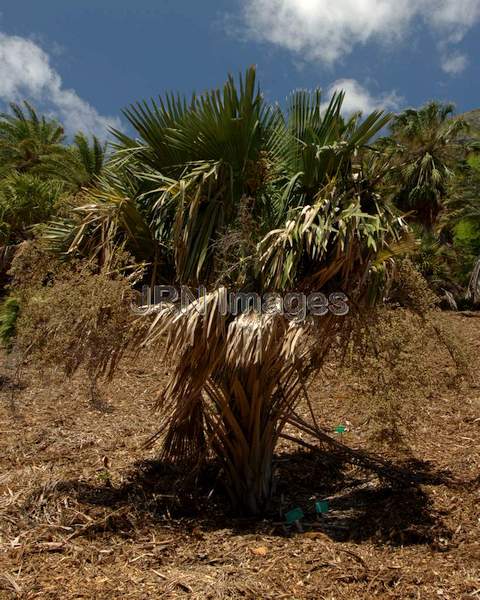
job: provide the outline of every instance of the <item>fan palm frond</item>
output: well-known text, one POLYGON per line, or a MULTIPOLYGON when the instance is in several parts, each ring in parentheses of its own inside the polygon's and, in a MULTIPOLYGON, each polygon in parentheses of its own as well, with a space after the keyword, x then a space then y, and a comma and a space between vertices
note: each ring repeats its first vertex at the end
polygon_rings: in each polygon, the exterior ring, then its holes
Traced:
POLYGON ((77 133, 71 146, 61 146, 43 158, 41 164, 36 168, 36 172, 43 177, 54 179, 62 182, 68 191, 75 193, 84 188, 96 185, 102 173, 107 161, 107 147, 105 143, 101 143, 97 137, 93 136, 90 141, 83 133, 77 133))

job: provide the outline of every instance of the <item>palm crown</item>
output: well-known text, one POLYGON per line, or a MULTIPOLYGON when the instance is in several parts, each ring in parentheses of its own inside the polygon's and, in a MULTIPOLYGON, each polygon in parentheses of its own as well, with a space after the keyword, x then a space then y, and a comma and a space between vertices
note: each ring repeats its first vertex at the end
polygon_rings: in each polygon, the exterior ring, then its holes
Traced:
POLYGON ((434 226, 442 209, 453 174, 453 167, 460 157, 463 150, 459 140, 459 135, 468 128, 467 124, 462 118, 453 119, 454 106, 450 104, 443 105, 432 101, 420 109, 409 109, 394 118, 391 124, 393 149, 403 167, 398 171, 400 188, 397 201, 402 210, 414 210, 415 217, 421 224, 430 229, 434 226))
POLYGON ((9 165, 18 171, 28 171, 37 166, 41 161, 42 157, 53 151, 58 150, 64 140, 64 131, 61 125, 54 119, 48 119, 44 116, 40 117, 32 106, 25 100, 24 107, 14 103, 10 104, 11 113, 0 113, 0 157, 3 165, 9 165))

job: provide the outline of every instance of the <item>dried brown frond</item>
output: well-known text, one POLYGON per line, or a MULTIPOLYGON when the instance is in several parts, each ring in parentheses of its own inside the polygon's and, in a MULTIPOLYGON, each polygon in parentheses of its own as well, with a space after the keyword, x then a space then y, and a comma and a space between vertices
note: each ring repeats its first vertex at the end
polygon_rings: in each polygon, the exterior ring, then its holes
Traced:
POLYGON ((156 317, 146 337, 146 344, 150 346, 167 341, 168 354, 178 357, 171 380, 159 399, 164 417, 160 430, 167 433, 163 443, 163 457, 197 462, 212 451, 222 461, 232 501, 242 504, 241 508, 256 513, 263 509, 270 495, 272 482, 270 465, 278 439, 292 411, 302 398, 306 379, 316 368, 336 332, 336 321, 331 314, 319 320, 293 321, 280 314, 245 313, 235 317, 223 310, 226 300, 226 288, 219 288, 181 310, 173 306, 165 307, 156 317), (204 310, 199 312, 202 303, 204 310))

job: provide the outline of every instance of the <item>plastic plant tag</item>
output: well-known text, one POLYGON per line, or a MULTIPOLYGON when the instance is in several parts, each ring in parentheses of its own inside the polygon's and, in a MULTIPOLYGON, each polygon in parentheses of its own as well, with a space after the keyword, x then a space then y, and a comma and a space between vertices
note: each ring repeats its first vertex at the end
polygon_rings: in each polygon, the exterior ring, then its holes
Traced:
POLYGON ((295 523, 304 517, 304 514, 301 508, 295 508, 285 514, 286 522, 289 524, 295 523))
POLYGON ((327 513, 329 509, 329 505, 328 501, 324 500, 322 501, 317 501, 315 504, 315 509, 317 514, 320 514, 327 513))
POLYGON ((335 432, 341 434, 345 432, 346 431, 346 427, 342 425, 340 425, 335 428, 335 432))

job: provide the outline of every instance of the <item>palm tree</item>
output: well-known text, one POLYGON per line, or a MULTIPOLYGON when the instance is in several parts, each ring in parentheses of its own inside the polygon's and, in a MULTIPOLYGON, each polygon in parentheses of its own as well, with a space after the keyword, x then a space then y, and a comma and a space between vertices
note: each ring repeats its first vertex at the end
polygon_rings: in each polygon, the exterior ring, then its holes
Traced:
POLYGON ((41 162, 42 158, 53 152, 57 152, 64 140, 64 131, 61 125, 54 119, 48 119, 44 116, 40 117, 33 107, 25 100, 24 107, 15 103, 10 104, 11 113, 0 113, 0 162, 4 168, 14 169, 20 172, 26 172, 36 168, 41 162))
POLYGON ((46 156, 38 170, 43 177, 56 179, 62 182, 70 193, 76 193, 82 189, 96 185, 107 161, 107 144, 100 141, 96 136, 92 136, 91 141, 84 133, 76 133, 73 142, 70 146, 60 146, 53 152, 46 156))
POLYGON ((456 165, 463 154, 463 148, 458 136, 468 128, 467 122, 460 118, 453 118, 454 108, 453 104, 440 104, 436 102, 431 102, 419 109, 408 109, 394 118, 391 124, 391 138, 387 144, 396 156, 400 167, 395 174, 395 181, 400 189, 395 202, 403 211, 413 211, 413 219, 428 229, 432 229, 437 222, 446 200, 449 185, 452 179, 456 165))
POLYGON ((357 311, 376 298, 370 276, 381 267, 380 254, 399 241, 406 228, 383 193, 383 183, 392 166, 370 147, 371 140, 388 122, 389 116, 376 111, 362 121, 358 115, 345 122, 341 115, 344 94, 337 94, 325 109, 319 93, 294 92, 285 115, 277 106, 268 106, 256 86, 254 68, 237 84, 230 76, 224 88, 188 100, 170 95, 162 101, 135 105, 125 112, 140 138, 135 140, 117 132, 116 153, 98 189, 93 192, 90 203, 79 209, 77 222, 52 225, 47 235, 51 243, 70 251, 104 257, 119 247, 127 247, 138 261, 148 259, 153 266, 152 281, 205 285, 208 293, 183 309, 174 304, 163 306, 152 321, 141 317, 133 340, 144 345, 166 344, 177 362, 167 387, 160 395, 164 457, 197 463, 213 452, 224 468, 226 489, 237 509, 258 515, 267 505, 272 489, 272 462, 276 444, 306 389, 306 384, 320 365, 335 336, 348 329, 348 320, 332 313, 299 321, 281 313, 245 309, 236 315, 224 310, 228 284, 238 291, 281 293, 288 291, 346 292, 357 311), (221 248, 234 233, 236 251, 227 268, 220 260, 221 248))
MULTIPOLYGON (((51 213, 51 204, 56 194, 51 186, 34 175, 46 155, 60 151, 64 136, 62 127, 55 121, 40 117, 35 110, 27 101, 23 106, 14 103, 10 104, 11 113, 0 113, 0 275, 4 275, 8 270, 18 242, 25 238, 28 227, 34 224, 37 218, 48 218, 51 213)), ((4 285, 0 285, 0 291, 4 285)))
POLYGON ((83 190, 96 184, 107 160, 106 144, 102 143, 94 136, 89 140, 82 132, 75 135, 73 143, 67 146, 63 128, 56 120, 41 116, 26 100, 22 106, 14 103, 10 104, 11 113, 0 113, 0 272, 8 270, 17 243, 31 235, 30 227, 51 217, 53 212, 70 213, 73 207, 82 203, 83 190))

